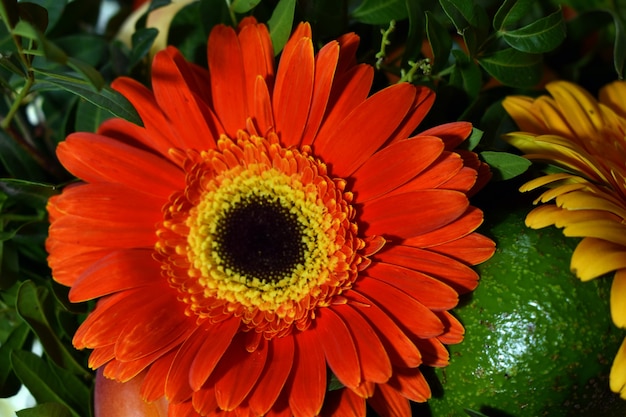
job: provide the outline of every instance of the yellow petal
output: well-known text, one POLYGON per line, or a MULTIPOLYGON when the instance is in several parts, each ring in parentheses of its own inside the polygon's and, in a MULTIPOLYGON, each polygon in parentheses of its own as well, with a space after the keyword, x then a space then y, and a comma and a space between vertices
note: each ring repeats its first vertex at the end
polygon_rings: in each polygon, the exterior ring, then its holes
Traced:
POLYGON ((602 87, 599 92, 599 98, 600 102, 606 105, 623 118, 626 118, 626 83, 622 81, 616 81, 602 87))
MULTIPOLYGON (((582 191, 568 192, 560 192, 557 198, 557 205, 558 205, 569 210, 600 210, 612 213, 619 217, 618 221, 626 218, 626 209, 621 205, 617 204, 613 201, 593 193, 582 191)), ((555 190, 562 189, 567 190, 573 188, 570 186, 563 186, 555 189, 555 190)), ((606 196, 613 200, 615 200, 612 197, 606 196)))
POLYGON ((541 96, 535 100, 535 111, 538 111, 546 127, 544 130, 536 133, 552 134, 566 137, 572 139, 576 137, 575 132, 572 132, 572 128, 568 123, 562 111, 558 107, 555 101, 551 97, 545 96, 541 96))
POLYGON ((558 173, 554 174, 550 174, 539 177, 528 182, 521 186, 519 190, 522 192, 525 192, 533 190, 558 181, 568 180, 577 181, 575 180, 581 181, 580 177, 577 177, 571 174, 565 173, 558 173))
MULTIPOLYGON (((578 245, 573 253, 570 266, 572 271, 583 281, 587 281, 608 273, 614 271, 626 269, 626 247, 595 238, 584 238, 578 245)), ((626 303, 622 303, 626 308, 626 303)), ((621 299, 626 300, 626 298, 621 299)))
POLYGON ((595 219, 574 223, 566 226, 563 233, 569 237, 594 237, 616 243, 621 245, 626 246, 626 225, 613 221, 605 219, 595 219))
POLYGON ((620 396, 624 399, 626 399, 626 340, 624 340, 614 360, 610 373, 610 387, 613 392, 620 393, 620 396))
POLYGON ((545 131, 546 127, 539 116, 538 113, 533 111, 532 107, 534 99, 524 96, 508 96, 503 100, 502 104, 509 115, 513 118, 520 130, 535 133, 545 131))
POLYGON ((555 205, 543 205, 532 210, 527 216, 525 220, 526 226, 535 229, 539 229, 545 227, 550 226, 555 224, 559 216, 563 210, 555 205))
MULTIPOLYGON (((567 194, 577 190, 584 189, 587 185, 579 183, 575 183, 573 184, 567 184, 550 189, 541 194, 535 201, 535 205, 539 202, 546 202, 558 197, 560 198, 563 194, 567 194)), ((559 206, 563 206, 561 203, 559 206)))
POLYGON ((617 271, 613 280, 610 297, 611 313, 614 323, 621 328, 626 328, 626 269, 622 269, 617 271))
POLYGON ((578 137, 591 137, 597 134, 602 128, 604 124, 598 103, 594 97, 584 89, 575 84, 562 81, 547 84, 546 88, 554 98, 558 104, 559 108, 566 118, 568 123, 571 127, 574 134, 578 137))

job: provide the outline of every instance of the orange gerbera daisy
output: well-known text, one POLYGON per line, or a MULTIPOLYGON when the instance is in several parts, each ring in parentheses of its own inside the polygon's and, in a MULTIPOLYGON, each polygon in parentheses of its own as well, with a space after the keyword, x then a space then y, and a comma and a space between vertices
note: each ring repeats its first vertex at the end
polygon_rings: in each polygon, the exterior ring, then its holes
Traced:
POLYGON ((208 71, 189 63, 172 46, 157 54, 152 67, 152 91, 127 77, 116 80, 112 85, 132 102, 144 122, 142 127, 117 118, 104 122, 97 133, 74 133, 58 146, 58 156, 66 168, 83 181, 50 200, 49 262, 56 280, 69 287, 72 302, 100 299, 74 337, 75 347, 93 349, 89 364, 111 379, 126 381, 145 373, 140 393, 148 403, 166 396, 171 416, 212 415, 232 411, 234 415, 300 416, 337 415, 354 407, 356 415, 364 415, 366 399, 385 416, 388 408, 410 414, 408 400, 425 401, 431 392, 418 366, 446 366, 449 357, 444 344, 462 341, 463 327, 448 311, 457 304, 459 294, 476 287, 478 276, 469 266, 484 261, 494 252, 493 242, 474 232, 482 221, 482 212, 469 205, 467 196, 487 181, 488 171, 472 152, 457 153, 452 150, 470 134, 471 124, 459 122, 433 128, 409 139, 434 100, 432 91, 405 83, 391 86, 368 97, 374 73, 370 66, 356 63, 357 36, 350 33, 314 52, 309 24, 300 24, 285 47, 275 73, 273 47, 266 27, 247 17, 237 31, 224 25, 213 28, 208 41, 208 71), (331 372, 345 388, 326 394, 331 372))
MULTIPOLYGON (((615 271, 610 300, 613 322, 626 329, 626 82, 618 81, 601 88, 598 101, 586 91, 575 84, 561 81, 548 84, 547 89, 552 96, 542 96, 536 99, 516 96, 506 98, 502 104, 523 132, 515 132, 504 136, 507 141, 524 152, 529 159, 553 164, 563 169, 530 181, 520 189, 527 192, 547 185, 548 189, 534 203, 554 201, 555 204, 543 205, 532 210, 525 221, 529 227, 538 228, 554 225, 563 228, 564 235, 583 238, 574 251, 571 262, 571 269, 583 282, 615 271)), ((617 354, 611 370, 610 384, 612 389, 626 399, 626 339, 617 354)))

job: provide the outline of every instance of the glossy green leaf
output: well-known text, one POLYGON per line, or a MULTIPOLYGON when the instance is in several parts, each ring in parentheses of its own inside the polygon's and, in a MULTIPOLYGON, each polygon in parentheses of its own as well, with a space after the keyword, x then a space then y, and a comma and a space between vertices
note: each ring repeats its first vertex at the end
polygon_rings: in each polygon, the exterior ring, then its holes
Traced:
POLYGON ((0 398, 5 398, 16 394, 21 386, 21 382, 16 377, 12 369, 10 356, 12 351, 21 350, 26 347, 29 338, 30 330, 26 324, 22 324, 14 327, 7 340, 0 344, 0 398))
POLYGON ((49 197, 57 193, 58 191, 56 187, 51 185, 15 178, 6 178, 4 179, 0 179, 0 190, 14 201, 32 208, 43 209, 48 201, 49 197))
POLYGON ((43 7, 39 5, 32 2, 20 2, 19 5, 19 9, 20 19, 24 20, 30 24, 40 32, 45 32, 48 26, 48 14, 47 10, 43 7))
POLYGON ((523 18, 528 16, 528 14, 536 3, 536 0, 505 0, 498 9, 493 20, 493 27, 496 31, 501 30, 505 27, 513 25, 523 18))
POLYGON ((525 172, 530 167, 531 163, 529 160, 517 155, 504 152, 485 151, 480 153, 481 158, 489 165, 492 171, 494 180, 507 180, 515 177, 525 172))
POLYGON ((480 142, 483 137, 484 133, 483 131, 474 127, 470 135, 466 140, 464 143, 465 143, 468 150, 472 150, 476 148, 476 147, 480 142))
POLYGON ((38 72, 45 77, 38 79, 41 84, 49 84, 77 95, 97 106, 107 110, 117 117, 123 118, 135 124, 142 125, 141 119, 132 105, 122 95, 108 87, 103 87, 100 91, 96 91, 93 86, 83 80, 66 75, 47 72, 43 71, 38 72))
POLYGON ((405 44, 405 51, 403 57, 403 67, 409 66, 409 60, 414 62, 419 59, 422 47, 422 41, 424 37, 426 22, 425 13, 421 2, 412 0, 405 0, 405 6, 408 13, 409 28, 405 44))
POLYGON ((470 56, 474 56, 477 52, 479 46, 483 41, 487 35, 489 23, 488 17, 484 8, 476 4, 471 0, 438 0, 445 13, 452 22, 456 29, 458 34, 462 36, 470 54, 470 56))
POLYGON ((233 24, 230 20, 230 14, 227 2, 223 0, 200 0, 199 5, 199 14, 202 16, 201 23, 206 38, 214 26, 218 24, 233 24))
POLYGON ((148 55, 153 44, 159 32, 157 28, 140 28, 135 31, 132 36, 131 39, 132 48, 129 56, 129 60, 128 64, 129 68, 133 68, 136 65, 148 55))
POLYGON ((14 139, 9 136, 6 132, 0 129, 0 162, 2 166, 11 177, 29 180, 38 180, 44 178, 44 174, 33 158, 26 152, 22 146, 18 145, 14 139))
POLYGON ((82 132, 96 132, 101 123, 105 120, 115 116, 106 109, 97 106, 85 100, 79 100, 77 107, 76 114, 75 130, 82 132))
POLYGON ((480 412, 465 408, 464 410, 467 415, 471 417, 488 417, 488 416, 480 412))
POLYGON ((47 31, 54 29, 61 18, 68 2, 68 0, 28 0, 28 3, 32 3, 44 8, 47 14, 48 25, 47 26, 47 31))
POLYGON ((0 0, 0 16, 1 20, 8 23, 9 28, 14 28, 17 23, 19 19, 19 8, 17 0, 0 0))
POLYGON ((544 53, 552 50, 562 43, 566 36, 565 24, 563 18, 561 9, 551 14, 535 21, 528 25, 518 29, 509 31, 502 31, 500 32, 504 40, 512 47, 523 52, 534 53, 544 53))
POLYGON ((452 47, 452 39, 449 33, 444 26, 440 23, 435 15, 431 11, 426 11, 426 30, 427 38, 433 52, 432 73, 436 74, 448 65, 449 58, 452 47))
POLYGON ((254 8, 259 4, 261 0, 235 0, 231 3, 231 7, 234 12, 239 13, 246 13, 250 11, 254 8))
POLYGON ((523 88, 531 87, 535 85, 540 81, 542 73, 542 59, 541 55, 522 52, 512 48, 508 48, 491 54, 480 57, 478 60, 481 66, 492 76, 497 80, 506 85, 523 88))
POLYGON ((72 415, 71 411, 65 406, 61 404, 57 403, 42 403, 44 404, 39 404, 32 408, 24 409, 16 412, 16 417, 71 417, 72 415))
POLYGON ((62 395, 64 381, 60 380, 58 376, 52 371, 44 359, 28 351, 13 351, 11 354, 11 364, 17 376, 28 389, 38 403, 44 403, 51 402, 63 404, 72 411, 72 417, 83 417, 73 409, 62 395))
POLYGON ((77 374, 88 375, 88 373, 76 360, 69 351, 67 346, 60 340, 57 334, 51 325, 46 314, 49 309, 45 302, 49 301, 47 290, 39 288, 31 281, 24 281, 18 291, 16 305, 18 313, 28 324, 40 340, 45 351, 55 363, 77 374))
POLYGON ((279 0, 279 1, 268 22, 271 40, 274 47, 274 52, 277 56, 281 52, 291 33, 293 25, 296 1, 297 0, 279 0))
POLYGON ((356 20, 363 23, 378 25, 386 25, 393 20, 398 21, 408 17, 408 9, 405 0, 363 0, 356 9, 352 12, 351 16, 356 20))
POLYGON ((148 9, 148 12, 150 12, 161 7, 162 7, 166 6, 172 2, 171 0, 148 0, 150 1, 148 9))
POLYGON ((481 79, 482 75, 479 66, 463 52, 459 50, 453 50, 452 53, 456 60, 450 79, 450 84, 459 88, 466 92, 470 98, 475 98, 479 93, 482 83, 481 79))

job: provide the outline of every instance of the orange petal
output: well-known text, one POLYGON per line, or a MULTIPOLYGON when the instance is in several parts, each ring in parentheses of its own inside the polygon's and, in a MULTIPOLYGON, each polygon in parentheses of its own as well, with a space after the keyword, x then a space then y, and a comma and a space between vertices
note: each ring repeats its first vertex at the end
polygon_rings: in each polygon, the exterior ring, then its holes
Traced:
POLYGON ((381 416, 407 417, 411 417, 411 408, 408 400, 386 384, 377 385, 374 396, 368 400, 368 404, 381 416))
POLYGON ((383 383, 387 381, 392 373, 392 368, 390 360, 383 344, 370 324, 349 304, 333 306, 333 310, 340 316, 345 323, 349 324, 349 329, 353 337, 358 357, 360 363, 363 380, 379 383, 383 383))
POLYGON ((425 135, 438 137, 444 141, 447 150, 452 151, 463 142, 471 133, 473 128, 471 123, 462 121, 458 122, 454 122, 438 125, 420 133, 416 138, 425 135))
POLYGON ((189 375, 192 364, 198 354, 202 354, 200 350, 205 339, 207 323, 202 326, 195 328, 178 349, 165 380, 165 395, 170 402, 178 403, 190 399, 193 392, 189 382, 189 375))
POLYGON ((268 345, 268 356, 265 367, 256 384, 252 390, 248 398, 249 408, 258 415, 263 415, 269 411, 274 405, 279 395, 283 389, 285 382, 292 368, 294 355, 294 342, 292 337, 283 337, 281 338, 274 338, 268 345))
POLYGON ((364 277, 355 283, 354 290, 375 301, 380 307, 384 311, 397 323, 399 327, 408 331, 407 335, 422 338, 429 338, 438 336, 442 334, 444 330, 443 325, 437 316, 429 309, 412 297, 391 285, 378 280, 367 277, 364 277), (419 319, 413 319, 407 316, 407 312, 411 312, 412 316, 419 319))
POLYGON ((355 291, 350 291, 344 295, 350 300, 349 305, 361 315, 370 325, 375 330, 384 346, 387 353, 392 364, 402 367, 415 367, 420 365, 422 361, 420 352, 406 334, 390 316, 378 307, 378 305, 365 296, 355 291))
POLYGON ((385 196, 364 204, 360 220, 367 225, 366 231, 368 235, 394 236, 402 239, 406 239, 433 231, 452 223, 464 213, 468 206, 468 200, 463 193, 447 190, 422 190, 408 193, 385 196))
MULTIPOLYGON (((409 137, 422 121, 431 108, 435 100, 435 93, 427 87, 419 86, 412 106, 407 116, 400 126, 391 137, 389 143, 392 143, 398 140, 403 140, 409 137)), ((434 137, 438 135, 430 135, 434 137)))
POLYGON ((308 417, 317 415, 321 409, 323 402, 326 389, 326 364, 323 351, 316 337, 317 333, 313 331, 304 331, 293 334, 296 348, 294 360, 294 366, 287 385, 290 386, 289 400, 289 404, 294 417, 308 417))
POLYGON ((440 319, 444 325, 445 329, 444 333, 440 336, 438 336, 439 341, 445 344, 455 344, 460 343, 463 339, 465 331, 463 326, 458 319, 457 319, 449 312, 447 311, 435 312, 440 319))
POLYGON ((429 386, 422 373, 417 367, 413 369, 404 369, 396 371, 390 380, 388 385, 393 388, 404 397, 412 401, 419 402, 426 402, 431 396, 431 391, 429 386))
MULTIPOLYGON (((242 53, 246 85, 246 91, 254 91, 257 77, 261 77, 267 84, 272 85, 274 74, 274 52, 268 30, 266 25, 258 24, 249 24, 242 27, 238 35, 242 53)), ((254 104, 248 103, 248 109, 252 109, 254 104)))
POLYGON ((473 233, 459 239, 435 246, 429 248, 434 252, 442 254, 470 265, 477 265, 489 259, 495 253, 495 243, 490 239, 477 233, 473 233))
POLYGON ((422 358, 425 365, 432 367, 446 367, 449 363, 449 353, 447 349, 439 339, 440 337, 424 339, 422 338, 412 339, 422 354, 422 358))
POLYGON ((391 192, 391 194, 401 194, 418 190, 435 189, 455 176, 463 167, 463 162, 461 158, 458 154, 444 151, 438 159, 430 166, 419 174, 411 181, 391 192))
POLYGON ((220 411, 217 402, 215 395, 215 390, 214 386, 208 386, 193 392, 192 399, 193 408, 201 415, 215 415, 220 411))
POLYGON ((456 306, 458 302, 458 295, 456 291, 449 286, 439 280, 418 271, 400 266, 381 262, 374 262, 366 271, 367 276, 391 285, 409 295, 431 310, 445 310, 450 309, 456 306))
POLYGON ((183 148, 188 148, 202 150, 214 148, 220 133, 217 126, 208 126, 212 118, 204 119, 207 112, 204 108, 206 104, 198 100, 196 95, 187 83, 187 79, 192 79, 188 70, 183 73, 186 64, 179 52, 174 49, 169 49, 167 53, 159 53, 154 57, 152 69, 152 88, 159 106, 173 127, 173 133, 178 136, 183 148))
POLYGON ((192 364, 189 375, 189 381, 191 386, 194 391, 200 389, 215 369, 216 365, 230 345, 234 336, 239 328, 240 320, 233 318, 204 327, 204 343, 200 349, 201 354, 197 355, 192 364))
POLYGON ((215 378, 215 396, 219 407, 223 410, 232 410, 239 406, 244 399, 250 392, 264 369, 268 353, 267 342, 262 338, 258 346, 253 352, 249 352, 245 347, 243 340, 246 336, 240 333, 233 338, 233 342, 223 356, 216 367, 211 379, 215 378))
POLYGON ((341 76, 337 73, 333 82, 332 88, 327 105, 326 114, 313 143, 315 152, 326 146, 330 137, 335 131, 337 127, 355 107, 365 101, 370 91, 373 79, 373 68, 365 63, 351 68, 341 76))
POLYGON ((340 51, 340 45, 336 42, 330 42, 323 47, 317 54, 315 62, 315 71, 313 92, 309 114, 306 127, 302 137, 301 145, 311 145, 320 127, 323 117, 326 112, 327 106, 335 76, 335 71, 340 51))
POLYGON ((409 238, 403 242, 404 245, 409 246, 426 248, 436 246, 453 241, 470 234, 483 222, 483 212, 475 207, 469 206, 463 215, 453 222, 433 231, 409 238))
POLYGON ((426 250, 418 248, 399 245, 394 245, 376 255, 376 259, 386 263, 393 264, 425 273, 438 279, 450 286, 460 293, 464 293, 475 289, 478 284, 479 275, 475 271, 466 265, 449 257, 426 250))
POLYGON ((84 271, 87 268, 96 261, 108 255, 111 251, 111 249, 94 248, 83 245, 65 242, 56 239, 57 231, 50 229, 48 238, 46 242, 46 249, 49 254, 48 259, 48 263, 52 270, 54 280, 66 286, 72 286, 84 271))
POLYGON ((141 387, 141 395, 144 400, 151 402, 165 396, 165 382, 170 368, 176 354, 176 350, 172 350, 158 359, 149 367, 146 375, 141 387))
POLYGON ((232 138, 236 137, 237 130, 245 128, 245 123, 248 115, 246 87, 242 53, 238 37, 233 29, 224 25, 217 25, 212 30, 209 37, 207 49, 213 105, 214 109, 226 132, 232 138))
POLYGON ((76 176, 87 182, 108 182, 121 184, 132 189, 157 196, 167 197, 175 190, 184 189, 184 176, 182 172, 168 161, 154 154, 103 136, 87 133, 76 133, 68 136, 66 140, 57 146, 57 155, 65 167, 76 176))
POLYGON ((273 96, 273 106, 276 129, 282 145, 286 147, 299 145, 307 122, 313 92, 315 63, 313 47, 311 38, 302 37, 294 46, 290 54, 282 56, 277 73, 273 96))
MULTIPOLYGON (((176 295, 172 290, 159 292, 158 286, 147 291, 142 288, 138 290, 144 290, 145 295, 136 296, 128 303, 135 306, 135 312, 132 318, 122 329, 115 348, 116 358, 123 361, 132 361, 162 350, 171 348, 183 342, 194 328, 194 321, 185 314, 185 305, 176 299, 176 295)), ((108 316, 107 320, 116 320, 108 316)))
POLYGON ((153 259, 153 249, 132 249, 112 252, 96 262, 84 271, 72 286, 69 293, 69 299, 73 302, 85 301, 116 292, 149 285, 153 283, 155 279, 161 279, 160 264, 153 259))
POLYGON ((402 185, 417 175, 426 168, 441 154, 444 145, 438 138, 430 137, 422 137, 418 139, 398 141, 386 147, 373 155, 353 174, 355 191, 359 202, 363 202, 381 196, 402 185))
POLYGON ((388 87, 374 94, 355 108, 339 123, 335 127, 334 131, 329 134, 325 142, 315 142, 315 151, 324 161, 331 166, 330 172, 335 176, 348 177, 388 140, 404 118, 413 102, 417 89, 411 84, 403 83, 388 87))
POLYGON ((332 371, 342 384, 349 388, 353 388, 359 385, 361 381, 361 369, 354 340, 350 332, 347 324, 331 308, 324 308, 319 310, 316 320, 315 332, 318 334, 318 340, 325 354, 326 360, 332 371))
POLYGON ((352 391, 348 389, 340 389, 327 392, 323 408, 320 414, 323 417, 329 416, 336 417, 366 417, 366 403, 365 399, 356 394, 352 391))

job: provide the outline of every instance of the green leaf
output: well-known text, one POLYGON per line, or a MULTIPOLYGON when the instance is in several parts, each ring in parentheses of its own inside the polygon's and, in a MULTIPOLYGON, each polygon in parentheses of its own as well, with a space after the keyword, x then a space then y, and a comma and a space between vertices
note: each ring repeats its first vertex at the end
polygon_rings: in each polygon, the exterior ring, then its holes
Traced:
POLYGON ((76 374, 87 376, 89 374, 76 360, 69 352, 66 345, 61 341, 49 322, 45 312, 51 310, 45 306, 48 296, 48 291, 42 288, 38 289, 36 285, 31 281, 25 281, 19 288, 17 296, 16 306, 18 313, 28 324, 40 340, 45 351, 53 361, 62 367, 76 374))
POLYGON ((38 72, 45 77, 38 79, 38 83, 51 85, 73 93, 99 107, 107 110, 117 117, 120 117, 138 125, 143 125, 137 112, 127 99, 117 92, 106 86, 99 91, 96 91, 93 86, 81 79, 63 74, 58 74, 39 70, 38 72))
POLYGON ((49 60, 62 64, 66 64, 68 57, 65 52, 53 43, 47 40, 41 31, 40 31, 28 22, 23 20, 20 20, 12 31, 16 35, 30 39, 36 42, 39 49, 26 51, 27 52, 34 55, 39 55, 43 54, 49 60))
POLYGON ((523 18, 528 16, 528 14, 536 3, 536 0, 505 0, 495 14, 493 21, 493 27, 496 31, 501 30, 505 27, 513 25, 523 18))
POLYGON ((472 57, 476 54, 478 47, 484 40, 488 31, 489 22, 488 17, 484 8, 478 5, 472 0, 439 0, 440 5, 455 27, 459 35, 462 35, 469 52, 472 57))
POLYGON ((0 346, 0 398, 5 398, 15 395, 20 389, 21 383, 14 373, 12 369, 10 357, 12 351, 22 350, 27 344, 29 338, 30 330, 26 324, 22 323, 14 328, 7 339, 0 346))
POLYGON ((432 73, 436 74, 443 69, 448 63, 450 54, 452 47, 452 38, 446 28, 442 25, 431 11, 426 11, 426 31, 427 37, 433 53, 432 73))
POLYGON ((82 61, 79 60, 73 57, 68 57, 67 61, 67 65, 79 73, 83 75, 83 78, 89 82, 92 86, 99 90, 103 88, 105 84, 104 78, 102 76, 96 69, 82 61))
POLYGON ((70 409, 73 417, 81 417, 68 403, 62 395, 64 381, 60 380, 56 374, 51 369, 44 359, 28 351, 13 351, 11 354, 11 360, 12 366, 17 376, 28 389, 38 403, 44 403, 51 402, 63 404, 70 409))
POLYGON ((409 60, 414 62, 419 59, 426 25, 425 16, 421 2, 412 0, 405 0, 405 6, 408 13, 409 29, 406 37, 405 48, 402 65, 405 67, 409 65, 409 60))
POLYGON ((226 1, 222 0, 200 0, 199 7, 199 15, 202 16, 201 22, 206 42, 206 38, 214 26, 218 24, 231 24, 229 9, 226 1))
POLYGON ((519 29, 508 31, 502 30, 500 32, 504 40, 512 47, 523 52, 534 53, 544 53, 552 50, 562 43, 566 36, 565 24, 563 18, 561 9, 532 23, 519 29))
POLYGON ((480 142, 483 136, 484 132, 479 129, 474 127, 469 137, 465 142, 468 150, 473 150, 480 142))
POLYGON ((148 13, 156 9, 169 5, 172 1, 170 0, 151 0, 147 11, 148 13))
POLYGON ((515 177, 525 172, 530 167, 531 163, 529 160, 517 155, 504 152, 485 151, 480 153, 480 155, 485 162, 490 166, 493 173, 493 180, 507 180, 515 177))
POLYGON ((482 85, 482 75, 478 65, 463 52, 459 50, 453 50, 452 53, 456 60, 454 68, 450 78, 450 84, 460 88, 467 93, 470 98, 475 98, 478 94, 482 85))
POLYGON ((24 409, 16 412, 16 417, 72 417, 71 411, 65 406, 61 404, 57 403, 42 403, 44 404, 39 404, 32 408, 24 409))
POLYGON ((540 81, 542 73, 542 57, 538 54, 532 54, 524 52, 512 48, 508 48, 477 58, 480 65, 492 76, 499 81, 506 85, 523 88, 528 88, 534 86, 540 81))
POLYGON ((261 0, 235 0, 231 3, 231 7, 234 12, 243 14, 249 12, 259 4, 261 0))
POLYGON ((55 28, 56 25, 59 21, 63 15, 63 13, 68 2, 68 0, 28 0, 29 3, 33 3, 38 5, 44 8, 47 14, 47 18, 48 22, 47 29, 48 32, 55 28))
POLYGON ((626 59, 626 33, 623 21, 621 17, 615 12, 611 12, 612 17, 613 16, 615 28, 615 39, 613 51, 614 51, 614 66, 618 76, 621 80, 623 77, 623 72, 626 59))
POLYGON ((296 0, 279 0, 279 1, 268 22, 269 29, 275 55, 279 55, 290 36, 293 24, 296 0))
POLYGON ((88 132, 96 132, 102 122, 107 119, 115 116, 106 109, 97 106, 85 100, 79 100, 77 107, 75 126, 75 131, 88 132))
POLYGON ((45 32, 48 26, 48 14, 47 10, 43 7, 39 5, 32 2, 23 2, 19 4, 19 12, 21 20, 28 22, 40 32, 45 32))
POLYGON ((148 55, 153 44, 159 32, 157 28, 139 28, 131 35, 131 41, 132 47, 129 58, 128 67, 132 68, 148 55))
POLYGON ((0 17, 5 23, 6 21, 9 28, 14 28, 17 23, 19 19, 19 6, 17 0, 0 0, 0 17))
POLYGON ((488 417, 488 416, 480 412, 469 409, 465 408, 467 409, 464 409, 465 413, 469 415, 471 417, 488 417))
POLYGON ((0 190, 17 202, 36 209, 43 209, 50 197, 58 192, 57 188, 55 186, 21 179, 5 178, 6 179, 0 179, 0 190))
POLYGON ((0 129, 0 162, 10 177, 35 180, 44 178, 45 176, 33 157, 25 151, 23 147, 19 146, 6 132, 0 129))
POLYGON ((408 17, 408 9, 405 0, 363 0, 359 5, 352 13, 352 17, 356 20, 363 23, 377 25, 385 25, 394 20, 398 21, 408 17))

